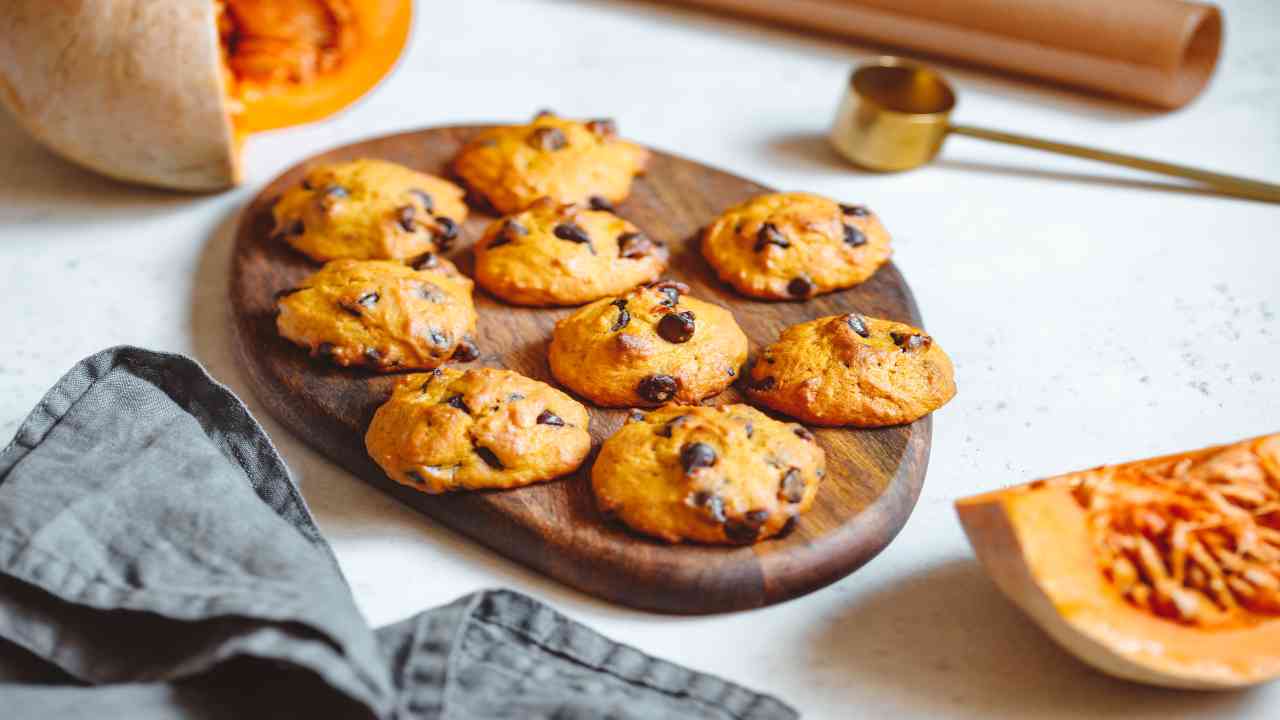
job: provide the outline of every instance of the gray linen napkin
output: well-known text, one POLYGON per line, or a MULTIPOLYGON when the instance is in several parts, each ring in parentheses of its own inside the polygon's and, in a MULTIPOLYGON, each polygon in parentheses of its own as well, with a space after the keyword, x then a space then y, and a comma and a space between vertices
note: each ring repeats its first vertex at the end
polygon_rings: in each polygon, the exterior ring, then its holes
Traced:
POLYGON ((240 401, 187 357, 118 346, 82 360, 51 389, 0 454, 0 714, 7 718, 164 718, 279 717, 368 718, 679 718, 736 719, 795 718, 797 713, 776 699, 652 657, 599 635, 528 597, 506 590, 479 592, 376 631, 367 628, 332 555, 274 446, 240 401))

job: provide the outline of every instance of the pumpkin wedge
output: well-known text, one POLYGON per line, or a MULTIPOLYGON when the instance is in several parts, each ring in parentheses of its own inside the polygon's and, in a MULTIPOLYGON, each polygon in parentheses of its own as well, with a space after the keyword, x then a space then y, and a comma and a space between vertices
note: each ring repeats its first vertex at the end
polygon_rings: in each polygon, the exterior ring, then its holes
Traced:
POLYGON ((0 98, 32 137, 67 159, 116 179, 175 189, 206 191, 227 188, 240 180, 239 150, 245 135, 318 120, 349 106, 390 72, 405 45, 412 20, 410 0, 7 0, 0 4, 0 98))
POLYGON ((1280 434, 1234 444, 1069 474, 957 501, 957 512, 978 558, 1000 589, 1066 649, 1107 674, 1144 683, 1179 688, 1226 689, 1259 683, 1280 676, 1280 434))

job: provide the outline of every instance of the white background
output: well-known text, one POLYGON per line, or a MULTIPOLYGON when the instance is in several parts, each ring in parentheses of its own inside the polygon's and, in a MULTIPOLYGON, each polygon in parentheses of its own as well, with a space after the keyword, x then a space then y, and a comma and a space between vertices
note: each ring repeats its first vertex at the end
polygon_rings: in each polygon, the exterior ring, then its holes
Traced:
MULTIPOLYGON (((123 186, 89 174, 48 155, 0 111, 0 431, 6 440, 44 391, 80 357, 121 342, 192 354, 246 399, 283 451, 372 624, 387 623, 482 587, 509 586, 543 598, 570 615, 644 650, 777 694, 811 717, 1276 717, 1280 687, 1225 694, 1182 693, 1139 687, 1096 674, 1058 649, 997 592, 974 561, 951 508, 957 497, 1043 475, 1280 431, 1280 207, 1208 195, 1129 171, 957 138, 933 167, 899 175, 860 174, 837 161, 822 140, 849 66, 873 50, 644 2, 470 1, 421 3, 413 45, 396 74, 358 106, 328 122, 255 137, 248 142, 246 187, 214 196, 184 196, 123 186), (960 395, 936 416, 932 460, 920 503, 897 541, 859 572, 810 596, 764 610, 702 618, 658 616, 604 604, 519 567, 392 501, 320 458, 261 412, 232 356, 226 291, 232 228, 241 205, 275 173, 322 148, 401 129, 471 121, 518 121, 545 105, 572 116, 616 116, 626 136, 778 187, 813 191, 876 208, 894 236, 896 261, 916 293, 927 327, 955 360, 960 395)), ((1206 93, 1185 110, 1165 114, 943 65, 961 95, 957 121, 1001 127, 1280 181, 1280 4, 1267 0, 1224 1, 1228 37, 1218 74, 1206 93)))

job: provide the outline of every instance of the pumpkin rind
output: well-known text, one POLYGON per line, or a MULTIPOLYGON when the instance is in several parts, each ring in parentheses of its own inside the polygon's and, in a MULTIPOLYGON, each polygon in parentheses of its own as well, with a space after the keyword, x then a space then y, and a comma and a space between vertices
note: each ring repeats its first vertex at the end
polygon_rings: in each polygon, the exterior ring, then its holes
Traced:
MULTIPOLYGON (((955 507, 978 558, 1000 589, 1066 649, 1107 674, 1149 684, 1193 689, 1226 689, 1256 684, 1280 676, 1280 618, 1260 616, 1248 624, 1219 628, 1184 624, 1135 607, 1104 575, 1091 539, 1086 513, 1069 490, 1070 475, 960 500, 955 507)), ((1139 469, 1187 458, 1204 459, 1226 448, 1211 449, 1131 463, 1118 467, 1139 469)), ((1248 443, 1262 444, 1262 438, 1248 443)))

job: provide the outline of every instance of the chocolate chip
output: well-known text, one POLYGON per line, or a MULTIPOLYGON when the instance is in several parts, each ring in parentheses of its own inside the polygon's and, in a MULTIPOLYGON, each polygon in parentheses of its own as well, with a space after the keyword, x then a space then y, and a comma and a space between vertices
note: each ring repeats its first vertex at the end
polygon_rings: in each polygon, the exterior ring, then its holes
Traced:
POLYGON ((857 217, 867 217, 870 213, 869 209, 863 205, 840 204, 841 212, 845 215, 849 215, 857 217))
POLYGON ((599 136, 610 137, 617 134, 617 128, 616 121, 611 118, 602 118, 588 121, 586 124, 587 129, 599 136))
POLYGON ((377 349, 373 347, 369 347, 364 350, 364 356, 368 362, 375 364, 379 364, 383 357, 381 352, 377 349))
POLYGON ((806 488, 806 484, 801 473, 798 468, 793 468, 788 469, 781 479, 779 493, 779 497, 790 503, 797 503, 804 499, 806 488))
POLYGON ((417 198, 425 211, 428 213, 433 213, 434 209, 434 202, 432 196, 424 190, 418 189, 410 189, 410 194, 417 198))
POLYGON ((315 351, 317 356, 325 358, 333 358, 334 354, 334 344, 327 342, 321 342, 316 346, 315 351))
POLYGON ((421 298, 430 302, 437 303, 443 302, 445 298, 445 294, 437 285, 427 282, 420 282, 415 288, 415 293, 421 298))
POLYGON ((668 375, 649 375, 639 383, 637 390, 640 397, 651 402, 660 403, 668 401, 675 395, 679 388, 679 382, 674 378, 668 375))
POLYGON ((457 409, 461 410, 466 413, 470 414, 471 411, 461 394, 456 394, 446 399, 446 404, 457 409))
POLYGON ((359 318, 363 317, 362 311, 360 306, 341 299, 338 303, 339 308, 350 315, 359 318))
POLYGON ((514 220, 506 220, 500 229, 489 242, 487 248, 492 248, 511 243, 520 237, 528 234, 528 229, 520 223, 514 220))
POLYGON ((535 112, 534 119, 539 119, 545 117, 554 117, 556 114, 554 110, 547 108, 543 108, 535 112))
POLYGON ((305 178, 301 183, 302 189, 310 191, 314 189, 314 187, 310 180, 305 178))
POLYGON ((412 266, 415 270, 423 270, 435 268, 439 266, 439 259, 434 253, 428 252, 419 257, 413 261, 412 266))
POLYGON ((689 292, 689 287, 683 283, 668 280, 655 283, 650 286, 666 297, 661 304, 670 307, 678 305, 680 294, 689 292))
POLYGON ((513 392, 508 395, 508 401, 513 402, 525 399, 524 394, 513 392))
POLYGON ((425 485, 427 481, 420 473, 415 470, 406 470, 405 475, 416 483, 425 485))
POLYGON ((590 208, 595 211, 599 211, 614 212, 615 208, 607 199, 599 195, 592 195, 589 199, 588 203, 590 208))
POLYGON ((322 195, 326 198, 337 199, 341 199, 349 197, 350 193, 348 189, 342 186, 336 185, 329 185, 322 191, 322 195))
POLYGON ((787 292, 794 297, 806 297, 811 293, 813 286, 810 280, 803 276, 798 276, 790 281, 787 287, 787 292))
POLYGON ((857 247, 867 243, 867 238, 864 233, 854 226, 845 224, 843 227, 843 235, 845 243, 853 247, 857 247))
POLYGON ((666 341, 677 344, 686 342, 691 339, 695 331, 695 316, 690 310, 677 313, 669 313, 663 316, 657 325, 657 332, 666 341))
POLYGON ((461 362, 468 362, 473 361, 478 358, 480 353, 477 344, 470 338, 463 338, 458 344, 451 358, 452 359, 461 362))
POLYGON ((845 320, 848 325, 855 333, 864 338, 869 338, 870 332, 866 324, 864 317, 857 313, 851 313, 846 316, 845 320))
POLYGON ((565 424, 562 418, 559 417, 548 409, 544 409, 537 418, 536 421, 538 424, 542 424, 554 426, 564 426, 565 424))
POLYGON ((752 390, 762 392, 771 390, 776 386, 777 382, 775 376, 767 376, 762 378, 749 380, 748 387, 752 390))
POLYGON ((503 470, 504 466, 496 455, 492 450, 481 446, 476 446, 475 452, 486 464, 498 470, 503 470))
POLYGON ((639 410, 635 409, 629 410, 627 421, 628 423, 635 422, 642 422, 645 418, 645 414, 639 410))
POLYGON ((793 426, 793 433, 804 440, 812 442, 816 440, 812 432, 805 427, 797 424, 793 426))
POLYGON ((379 292, 369 292, 359 297, 357 301, 358 304, 367 308, 370 308, 377 304, 380 298, 379 292))
POLYGON ((429 337, 433 343, 439 346, 445 346, 449 345, 449 338, 437 329, 431 329, 429 332, 429 337))
POLYGON ((288 288, 278 291, 273 295, 273 299, 277 301, 296 293, 310 288, 303 286, 298 286, 300 287, 288 288))
POLYGON ((681 449, 680 456, 681 465, 686 474, 691 474, 699 469, 714 466, 718 459, 717 453, 711 445, 701 442, 686 443, 681 449))
POLYGON ((576 243, 590 245, 590 237, 585 230, 575 223, 571 222, 564 222, 555 226, 553 233, 557 238, 576 243))
POLYGON ((726 372, 729 377, 733 377, 736 376, 736 372, 734 368, 730 367, 731 368, 726 368, 726 372))
POLYGON ((618 236, 617 240, 619 247, 619 257, 626 258, 632 258, 641 257, 649 254, 660 245, 641 232, 627 232, 618 236))
POLYGON ((932 341, 929 336, 915 333, 909 333, 891 332, 890 334, 894 343, 901 348, 904 352, 917 350, 928 347, 932 341))
POLYGON ((451 241, 456 239, 458 235, 458 225, 453 219, 447 216, 437 216, 435 220, 437 227, 437 237, 447 241, 451 241))
POLYGON ((406 232, 416 232, 416 227, 414 222, 416 215, 416 209, 411 204, 398 208, 397 213, 397 218, 400 225, 406 232))
POLYGON ((721 497, 712 493, 704 491, 697 491, 690 499, 694 506, 705 509, 711 517, 714 522, 723 523, 725 519, 724 510, 724 503, 721 497))
POLYGON ((767 510, 754 510, 746 513, 741 519, 730 521, 724 525, 726 537, 733 542, 744 543, 753 542, 758 537, 760 529, 768 520, 769 514, 767 510))
POLYGON ((545 151, 557 151, 567 146, 567 139, 564 134, 558 127, 541 126, 534 129, 528 138, 528 144, 537 149, 545 151))
POLYGON ((680 426, 688 419, 688 415, 680 415, 670 420, 662 426, 658 428, 655 432, 658 436, 662 437, 671 438, 673 429, 680 426))
POLYGON ((619 313, 618 317, 611 328, 611 331, 616 332, 626 327, 630 320, 630 315, 627 309, 627 299, 617 299, 610 304, 618 309, 619 313))
POLYGON ((746 435, 748 439, 752 439, 754 432, 754 424, 749 420, 745 422, 744 429, 746 435))
POLYGON ((790 242, 773 223, 765 222, 757 233, 757 237, 754 249, 757 252, 763 251, 768 245, 775 245, 782 248, 786 248, 790 247, 790 242))

